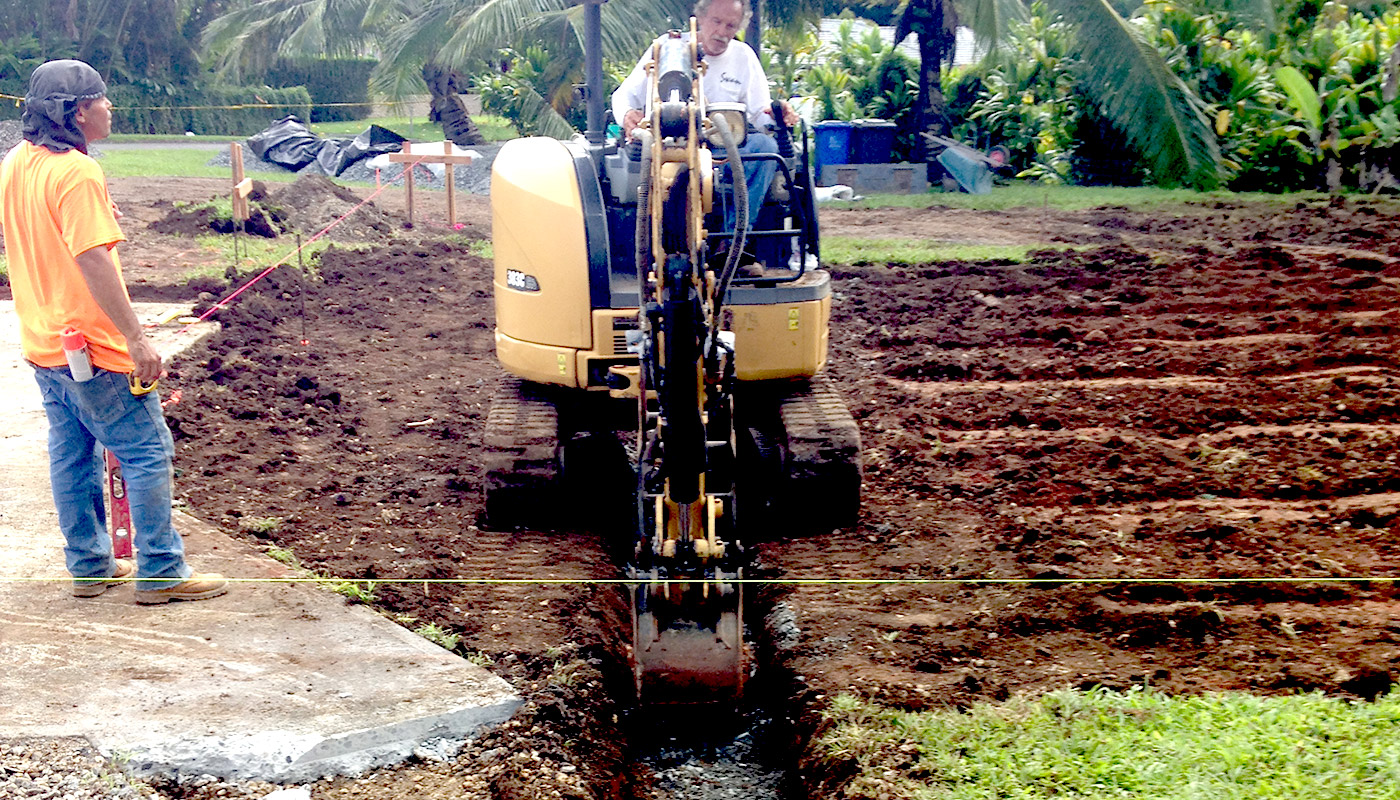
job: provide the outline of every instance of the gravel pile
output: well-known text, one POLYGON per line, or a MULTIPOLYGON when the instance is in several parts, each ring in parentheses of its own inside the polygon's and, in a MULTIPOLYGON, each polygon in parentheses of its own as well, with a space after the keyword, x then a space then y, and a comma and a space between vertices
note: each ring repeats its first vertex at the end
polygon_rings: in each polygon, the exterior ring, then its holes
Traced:
POLYGON ((751 733, 741 734, 733 743, 712 752, 679 751, 661 754, 649 760, 656 773, 656 800, 780 800, 784 774, 760 763, 753 752, 751 733))
POLYGON ((131 778, 115 768, 84 739, 75 737, 53 738, 0 739, 0 797, 39 800, 153 800, 161 796, 146 783, 131 778))
POLYGON ((22 140, 22 124, 17 120, 5 120, 0 122, 0 154, 6 153, 22 140))
MULTIPOLYGON (((460 191, 482 195, 489 194, 491 165, 503 143, 493 143, 467 148, 481 154, 481 158, 475 159, 471 165, 454 167, 454 186, 460 191)), ((361 182, 373 184, 376 180, 375 170, 369 166, 369 159, 362 159, 349 167, 337 177, 337 181, 361 182)), ((254 157, 251 151, 245 151, 244 160, 244 172, 288 173, 292 171, 275 163, 254 157)), ((414 174, 415 186, 441 190, 445 185, 445 178, 434 174, 423 165, 419 166, 414 174)), ((403 180, 403 165, 395 164, 380 170, 379 182, 389 184, 401 184, 403 180)), ((207 162, 208 166, 225 167, 230 166, 230 154, 224 149, 207 162)), ((302 169, 299 174, 323 174, 314 163, 302 169)))

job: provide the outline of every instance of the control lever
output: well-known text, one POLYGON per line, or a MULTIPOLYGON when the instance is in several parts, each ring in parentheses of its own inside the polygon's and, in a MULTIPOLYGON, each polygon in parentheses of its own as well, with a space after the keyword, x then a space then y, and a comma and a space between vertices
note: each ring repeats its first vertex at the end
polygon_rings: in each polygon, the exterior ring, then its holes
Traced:
POLYGON ((771 111, 775 124, 775 135, 780 157, 790 161, 795 155, 791 135, 791 131, 784 118, 782 102, 776 100, 771 103, 771 111))

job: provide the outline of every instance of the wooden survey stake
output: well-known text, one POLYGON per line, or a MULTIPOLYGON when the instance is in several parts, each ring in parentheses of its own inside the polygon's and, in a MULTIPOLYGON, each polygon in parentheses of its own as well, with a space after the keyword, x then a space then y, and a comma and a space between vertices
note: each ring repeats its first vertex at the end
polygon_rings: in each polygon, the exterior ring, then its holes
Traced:
POLYGON ((252 190, 252 179, 245 177, 242 149, 240 143, 234 142, 230 144, 230 150, 233 179, 232 195, 231 199, 233 219, 237 222, 246 221, 250 215, 250 208, 248 198, 252 190))
POLYGON ((471 155, 453 155, 453 142, 443 141, 443 154, 433 154, 426 152, 413 152, 411 142, 403 142, 401 153, 392 153, 388 156, 390 163, 401 163, 405 165, 406 211, 410 227, 414 221, 414 192, 413 165, 419 163, 429 164, 436 163, 445 165, 446 192, 448 208, 448 222, 450 226, 456 226, 454 165, 469 165, 473 160, 471 155))

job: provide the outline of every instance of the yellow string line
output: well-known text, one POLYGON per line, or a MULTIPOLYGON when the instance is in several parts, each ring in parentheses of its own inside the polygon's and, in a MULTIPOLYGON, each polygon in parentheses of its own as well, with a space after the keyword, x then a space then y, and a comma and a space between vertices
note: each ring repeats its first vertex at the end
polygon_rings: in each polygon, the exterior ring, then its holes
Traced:
MULTIPOLYGON (((1083 583, 1088 584, 1203 584, 1389 582, 1400 580, 1400 576, 1319 576, 1313 577, 1175 578, 873 578, 741 578, 718 581, 729 584, 769 585, 1006 585, 1083 583)), ((608 585, 697 583, 716 582, 709 578, 669 578, 647 579, 617 578, 365 578, 314 577, 249 578, 230 577, 229 581, 235 583, 337 583, 391 585, 608 585)), ((72 582, 72 576, 0 578, 0 583, 72 582)), ((126 582, 137 580, 129 577, 126 582)))
MULTIPOLYGON (((114 106, 113 111, 154 110, 234 110, 311 107, 318 108, 365 106, 381 105, 396 106, 412 104, 416 101, 363 101, 359 102, 311 103, 254 103, 231 105, 171 106, 114 106)), ((13 100, 17 105, 24 97, 0 93, 0 99, 13 100)))

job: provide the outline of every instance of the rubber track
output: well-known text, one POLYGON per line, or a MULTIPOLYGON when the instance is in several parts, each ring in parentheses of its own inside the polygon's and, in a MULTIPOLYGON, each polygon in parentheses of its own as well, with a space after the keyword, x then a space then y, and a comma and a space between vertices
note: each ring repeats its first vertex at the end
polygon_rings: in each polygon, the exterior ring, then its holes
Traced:
POLYGON ((785 434, 785 479, 776 501, 777 516, 803 528, 828 530, 854 525, 859 515, 861 475, 861 444, 858 426, 835 388, 822 376, 816 376, 807 386, 779 399, 779 413, 785 434))
POLYGON ((483 523, 489 530, 550 529, 559 523, 564 498, 561 484, 559 419, 558 408, 546 395, 516 379, 506 379, 496 391, 488 413, 483 439, 483 523))

